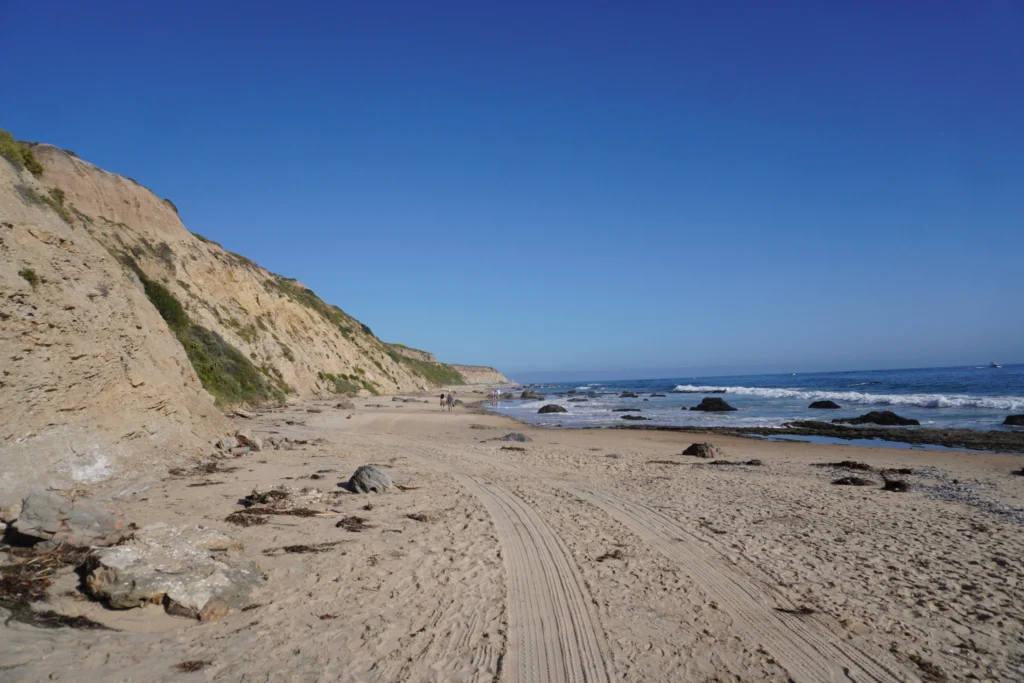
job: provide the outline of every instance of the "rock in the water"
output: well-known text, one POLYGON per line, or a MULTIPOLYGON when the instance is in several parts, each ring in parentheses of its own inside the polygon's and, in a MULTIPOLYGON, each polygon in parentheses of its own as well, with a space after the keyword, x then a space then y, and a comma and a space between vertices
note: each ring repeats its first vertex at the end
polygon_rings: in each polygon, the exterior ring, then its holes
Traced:
POLYGON ((359 493, 366 493, 373 492, 382 493, 393 486, 392 478, 386 473, 374 465, 366 465, 358 468, 349 480, 348 485, 349 490, 359 493))
POLYGON ((832 424, 875 424, 885 426, 904 426, 919 425, 920 423, 917 419, 904 418, 890 411, 872 411, 861 416, 853 418, 839 418, 832 420, 832 424))
POLYGON ((639 396, 636 392, 624 391, 619 395, 619 398, 638 398, 639 396))
POLYGON ((627 414, 628 415, 624 415, 619 418, 623 420, 640 421, 647 421, 651 419, 643 416, 627 414))
POLYGON ((499 437, 495 440, 509 441, 524 442, 528 442, 532 440, 525 435, 521 433, 516 432, 512 432, 505 435, 506 436, 499 437))
POLYGON ((568 411, 565 407, 554 404, 548 404, 539 409, 538 414, 555 413, 567 413, 568 411))
POLYGON ((544 398, 544 397, 531 390, 521 392, 519 399, 525 399, 540 400, 544 398))
POLYGON ((720 454, 716 447, 709 443, 694 443, 682 452, 683 455, 689 455, 704 458, 717 458, 720 454))
POLYGON ((817 409, 828 410, 839 409, 842 407, 830 400, 822 400, 813 402, 807 407, 810 409, 817 409))
POLYGON ((235 437, 239 446, 247 447, 254 451, 262 451, 262 439, 254 436, 252 430, 247 428, 236 430, 235 437))
POLYGON ((355 410, 355 405, 352 401, 344 400, 339 402, 335 406, 336 409, 349 410, 355 410))
POLYGON ((93 502, 82 499, 71 501, 54 492, 35 492, 25 498, 19 515, 13 526, 16 532, 33 539, 55 543, 67 543, 80 546, 106 546, 121 541, 126 533, 126 524, 121 510, 112 504, 93 502))
POLYGON ((1003 424, 1009 426, 1024 426, 1024 415, 1008 415, 1005 419, 1003 424))
POLYGON ((611 410, 613 411, 611 412, 642 412, 641 409, 621 408, 616 408, 611 410))
POLYGON ((690 410, 697 411, 733 411, 737 410, 722 399, 718 398, 704 398, 698 405, 690 408, 690 410))
POLYGON ((665 397, 665 394, 661 393, 651 393, 650 396, 653 397, 665 397))
POLYGON ((90 595, 106 602, 111 608, 124 609, 141 606, 147 603, 164 601, 170 612, 195 618, 222 616, 229 609, 238 609, 247 605, 253 588, 263 583, 262 575, 255 564, 238 554, 239 544, 220 532, 192 527, 178 527, 157 523, 137 531, 132 539, 119 546, 95 550, 88 558, 85 585, 90 595))
POLYGON ((588 402, 589 399, 585 398, 571 398, 566 401, 570 402, 588 402))

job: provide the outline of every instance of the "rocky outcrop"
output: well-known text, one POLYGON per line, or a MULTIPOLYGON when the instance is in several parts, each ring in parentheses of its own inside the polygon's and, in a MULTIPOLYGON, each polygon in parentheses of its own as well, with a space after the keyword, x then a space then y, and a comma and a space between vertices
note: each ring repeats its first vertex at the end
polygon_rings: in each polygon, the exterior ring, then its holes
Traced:
POLYGON ((1009 426, 1024 426, 1024 415, 1008 415, 1005 419, 1003 424, 1009 426))
POLYGON ((705 398, 696 406, 689 408, 689 410, 696 411, 718 412, 721 411, 733 411, 737 410, 722 399, 718 398, 705 398))
POLYGON ((555 404, 549 404, 542 407, 537 411, 539 414, 558 413, 566 413, 568 412, 566 408, 562 406, 555 404))
POLYGON ((828 410, 839 409, 842 407, 830 400, 821 400, 812 402, 807 408, 811 409, 828 410))
POLYGON ((863 415, 853 418, 839 418, 832 420, 832 424, 851 424, 855 425, 868 424, 873 424, 885 426, 910 426, 921 425, 917 419, 904 418, 890 411, 872 411, 863 415))
POLYGON ((162 522, 137 531, 132 539, 120 546, 93 551, 88 560, 84 585, 89 594, 116 609, 127 609, 153 602, 162 602, 172 614, 209 620, 248 605, 251 591, 263 583, 262 574, 253 562, 242 557, 236 552, 241 546, 220 532, 192 527, 172 527, 162 522))
POLYGON ((525 390, 520 394, 519 398, 523 400, 541 400, 546 397, 531 390, 525 390))

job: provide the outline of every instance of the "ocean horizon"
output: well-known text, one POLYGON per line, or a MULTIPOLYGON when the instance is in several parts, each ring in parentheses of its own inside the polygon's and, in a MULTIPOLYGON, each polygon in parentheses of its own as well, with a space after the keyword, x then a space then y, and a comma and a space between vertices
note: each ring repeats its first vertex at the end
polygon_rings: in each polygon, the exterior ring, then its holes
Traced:
POLYGON ((955 367, 740 375, 695 375, 652 379, 582 380, 528 383, 521 386, 535 389, 545 399, 504 401, 494 411, 532 424, 568 427, 619 426, 624 414, 645 417, 644 424, 676 426, 754 428, 777 427, 794 420, 830 420, 835 418, 854 417, 873 410, 891 410, 904 417, 920 420, 922 427, 985 430, 1015 429, 1002 424, 1007 415, 1024 412, 1024 363, 1001 366, 977 365, 955 367), (703 397, 720 397, 737 410, 726 412, 708 412, 684 410, 698 404, 703 397), (550 402, 566 408, 566 413, 538 414, 537 409, 550 402), (840 405, 840 409, 824 410, 808 408, 813 401, 832 401, 840 405), (638 398, 622 397, 624 391, 638 394, 638 398))

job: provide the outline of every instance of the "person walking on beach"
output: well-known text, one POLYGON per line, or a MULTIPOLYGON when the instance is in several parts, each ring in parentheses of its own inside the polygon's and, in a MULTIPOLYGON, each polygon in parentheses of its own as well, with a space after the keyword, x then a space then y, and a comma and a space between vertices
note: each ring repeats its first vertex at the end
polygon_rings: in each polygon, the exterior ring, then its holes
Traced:
POLYGON ((443 392, 440 396, 440 406, 442 411, 446 410, 445 409, 446 401, 446 397, 444 393, 443 392))
POLYGON ((449 393, 447 397, 447 404, 448 410, 450 413, 453 409, 454 405, 454 399, 453 394, 449 393))

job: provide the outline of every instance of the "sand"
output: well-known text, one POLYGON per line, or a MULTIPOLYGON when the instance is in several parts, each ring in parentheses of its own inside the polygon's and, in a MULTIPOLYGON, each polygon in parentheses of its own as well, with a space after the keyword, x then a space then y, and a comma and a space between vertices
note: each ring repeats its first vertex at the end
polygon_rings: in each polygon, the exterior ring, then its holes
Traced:
MULTIPOLYGON (((115 612, 76 596, 70 571, 55 584, 50 607, 66 614, 87 616, 120 631, 43 630, 11 622, 0 633, 0 681, 590 681, 1024 681, 1023 525, 1024 485, 1021 456, 767 442, 715 435, 700 438, 716 445, 728 461, 762 460, 762 466, 724 466, 681 454, 694 435, 610 430, 546 430, 461 408, 449 415, 430 403, 398 403, 375 397, 346 412, 317 400, 238 421, 261 435, 326 440, 294 451, 267 451, 224 462, 236 472, 201 476, 167 476, 144 490, 123 493, 119 501, 136 524, 165 521, 208 525, 239 537, 269 579, 255 597, 257 607, 205 624, 167 615, 157 606, 115 612), (335 490, 358 465, 377 463, 410 490, 336 496, 336 517, 277 517, 264 526, 238 528, 223 520, 253 488, 285 484, 335 490), (914 468, 909 492, 830 484, 835 478, 856 474, 881 483, 881 476, 812 465, 849 459, 883 467, 914 468), (344 515, 360 515, 373 526, 356 534, 334 526, 344 515), (285 545, 333 543, 317 553, 287 553, 285 545), (182 673, 174 667, 185 660, 207 663, 198 672, 182 673), (527 443, 492 440, 511 431, 527 434, 527 443)), ((462 388, 458 395, 468 402, 479 389, 462 388)))

